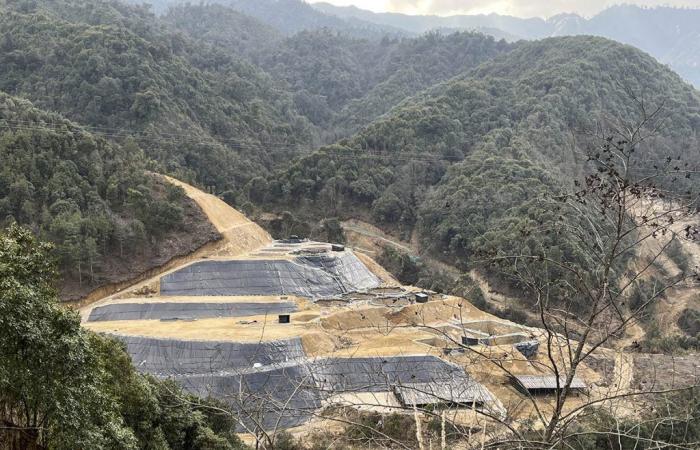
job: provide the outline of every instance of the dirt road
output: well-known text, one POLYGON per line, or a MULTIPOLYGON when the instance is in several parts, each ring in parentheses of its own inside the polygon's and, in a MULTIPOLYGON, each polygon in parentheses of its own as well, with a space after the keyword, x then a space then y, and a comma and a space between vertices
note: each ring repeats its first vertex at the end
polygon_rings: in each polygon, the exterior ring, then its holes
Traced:
POLYGON ((162 176, 169 182, 182 188, 187 196, 196 202, 210 221, 221 235, 222 239, 208 244, 189 255, 172 259, 162 266, 151 270, 134 279, 127 283, 122 284, 98 298, 90 298, 77 306, 84 319, 91 309, 129 291, 137 290, 147 286, 152 287, 157 286, 161 276, 186 264, 206 258, 220 256, 239 256, 259 249, 271 243, 273 239, 264 229, 214 195, 208 194, 188 184, 167 176, 162 176))

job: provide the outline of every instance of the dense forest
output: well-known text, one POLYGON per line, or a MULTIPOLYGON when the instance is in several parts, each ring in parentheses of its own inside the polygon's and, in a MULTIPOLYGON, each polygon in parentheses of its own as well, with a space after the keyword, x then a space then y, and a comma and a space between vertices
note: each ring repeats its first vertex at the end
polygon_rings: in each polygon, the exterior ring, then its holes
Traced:
MULTIPOLYGON (((235 10, 260 21, 286 35, 291 35, 306 30, 316 30, 326 28, 333 29, 355 37, 370 37, 380 39, 386 35, 406 35, 404 31, 389 26, 379 25, 366 21, 354 19, 346 20, 322 13, 303 0, 217 0, 204 3, 226 6, 224 7, 235 10)), ((173 7, 201 3, 184 0, 153 0, 148 2, 156 13, 165 14, 173 7)), ((139 5, 144 4, 143 0, 127 0, 127 2, 139 5)))
POLYGON ((459 74, 511 49, 512 45, 482 34, 465 32, 446 35, 431 33, 413 39, 385 36, 381 39, 358 38, 331 28, 304 30, 290 37, 282 38, 266 25, 219 5, 186 5, 173 8, 163 18, 194 40, 221 47, 223 51, 241 54, 270 74, 292 93, 297 110, 315 124, 324 141, 331 142, 348 135, 388 111, 403 100, 430 86, 459 74), (256 46, 249 47, 253 40, 256 46))
POLYGON ((672 69, 696 86, 700 86, 700 71, 699 66, 700 44, 698 22, 700 18, 700 11, 695 7, 651 6, 646 7, 628 2, 613 2, 605 9, 589 18, 566 10, 551 15, 547 18, 535 17, 526 18, 497 14, 454 15, 447 16, 429 15, 412 15, 392 13, 375 13, 350 6, 342 7, 320 2, 313 5, 315 9, 330 16, 348 21, 357 20, 397 29, 407 33, 424 33, 431 30, 478 30, 490 35, 502 37, 512 42, 524 39, 540 39, 553 36, 592 35, 604 37, 634 46, 649 53, 663 63, 670 65, 672 69))
POLYGON ((403 100, 426 88, 472 68, 512 48, 503 41, 497 41, 485 35, 470 33, 456 33, 446 36, 432 33, 413 39, 386 38, 380 41, 359 40, 346 37, 329 30, 302 32, 284 41, 273 51, 261 57, 260 63, 268 72, 285 81, 294 92, 298 107, 315 123, 339 137, 357 130, 388 111, 403 100))
POLYGON ((225 190, 244 183, 252 174, 260 174, 274 162, 275 154, 266 149, 280 143, 293 150, 297 144, 312 142, 309 123, 293 109, 291 95, 278 88, 264 72, 242 59, 238 59, 213 47, 197 45, 181 34, 168 31, 142 8, 128 7, 117 2, 77 0, 61 0, 46 3, 22 2, 6 6, 0 19, 3 48, 0 63, 4 68, 0 83, 0 90, 32 100, 37 107, 60 112, 70 119, 117 137, 122 135, 133 136, 162 169, 225 190))
MULTIPOLYGON (((267 193, 255 192, 256 198, 264 197, 271 203, 280 198, 285 207, 296 200, 299 210, 324 215, 362 215, 409 238, 416 231, 425 248, 466 268, 474 254, 487 247, 493 253, 513 245, 530 245, 514 234, 522 223, 545 214, 541 199, 569 187, 585 166, 587 149, 582 134, 612 116, 635 117, 640 98, 651 108, 664 105, 665 125, 659 135, 642 147, 642 170, 659 164, 669 155, 681 156, 686 163, 698 165, 698 132, 700 128, 700 95, 671 71, 636 49, 600 38, 576 37, 551 39, 520 45, 514 50, 407 101, 354 136, 299 160, 294 166, 268 179, 267 193)), ((566 242, 548 242, 548 246, 566 248, 566 242)))
POLYGON ((81 327, 79 314, 58 304, 55 288, 56 268, 52 246, 37 240, 29 230, 14 225, 0 232, 0 341, 3 345, 0 357, 0 419, 4 425, 0 429, 0 444, 5 448, 35 448, 69 450, 80 448, 101 449, 154 449, 231 450, 244 447, 235 433, 235 422, 231 416, 214 410, 221 405, 213 400, 198 400, 185 394, 175 381, 163 381, 137 372, 121 343, 111 337, 94 334, 81 327))
MULTIPOLYGON (((669 117, 661 135, 644 147, 647 165, 667 154, 681 154, 690 163, 696 163, 700 112, 697 92, 664 66, 638 50, 602 38, 574 37, 510 44, 479 33, 430 33, 416 37, 368 34, 365 38, 313 20, 297 33, 265 20, 273 6, 263 1, 252 14, 250 1, 157 8, 160 17, 147 8, 113 1, 61 0, 40 3, 27 0, 3 5, 0 90, 32 101, 37 108, 59 112, 121 151, 139 154, 141 167, 172 174, 217 192, 228 202, 245 210, 295 211, 278 230, 315 230, 323 219, 360 216, 406 237, 419 236, 425 250, 466 268, 475 253, 502 249, 515 239, 514 232, 525 218, 547 213, 541 198, 568 187, 585 166, 586 143, 581 133, 612 117, 631 117, 638 113, 638 99, 651 107, 662 104, 669 117)), ((38 212, 53 204, 31 192, 32 214, 22 213, 20 202, 5 194, 13 218, 42 230, 51 228, 38 212)), ((291 0, 277 6, 303 13, 307 20, 321 13, 291 0)), ((95 239, 101 254, 109 254, 117 240, 83 232, 95 239)), ((44 234, 62 246, 66 238, 44 234)), ((566 249, 565 242, 549 244, 566 249)))
MULTIPOLYGON (((195 244, 196 238, 179 249, 159 253, 156 246, 168 225, 148 223, 152 216, 136 210, 153 208, 151 197, 174 205, 172 227, 176 231, 184 219, 190 227, 196 214, 186 202, 142 174, 145 169, 173 174, 221 193, 228 202, 240 204, 250 200, 247 195, 261 179, 302 152, 310 152, 316 143, 350 133, 417 91, 509 49, 506 44, 478 34, 463 33, 445 37, 435 34, 415 39, 361 39, 326 30, 304 32, 291 37, 244 14, 219 5, 181 6, 158 19, 147 7, 125 5, 117 1, 60 0, 49 2, 19 1, 1 5, 0 91, 31 101, 38 109, 54 111, 80 125, 84 136, 91 135, 92 146, 70 142, 78 148, 76 175, 89 184, 66 194, 47 195, 53 174, 42 172, 42 180, 32 173, 24 151, 20 162, 5 166, 2 200, 4 224, 14 220, 30 226, 58 244, 63 274, 77 281, 76 295, 109 280, 105 271, 121 273, 117 280, 149 266, 121 267, 117 260, 139 248, 155 263, 195 244), (138 208, 133 197, 137 191, 145 195, 138 208), (62 209, 55 199, 66 199, 70 204, 62 209)), ((64 118, 38 118, 40 125, 22 131, 40 140, 46 132, 61 142, 64 118)), ((17 145, 17 126, 25 114, 6 108, 4 138, 13 140, 2 147, 6 153, 17 145)), ((62 172, 69 156, 57 151, 58 143, 46 144, 51 168, 62 172)), ((31 106, 13 99, 15 105, 31 106)))
POLYGON ((170 8, 162 19, 173 28, 182 32, 194 39, 208 43, 236 55, 252 58, 264 52, 284 39, 285 35, 275 28, 233 9, 216 4, 205 4, 193 5, 188 3, 170 8))
POLYGON ((200 210, 177 189, 146 173, 149 163, 142 150, 131 140, 121 144, 107 141, 56 114, 47 113, 33 107, 29 102, 0 93, 0 157, 3 163, 0 173, 0 217, 4 225, 13 222, 31 226, 38 235, 55 243, 64 282, 64 298, 77 297, 106 282, 123 281, 152 266, 161 264, 179 253, 186 253, 216 237, 214 230, 206 223, 200 210), (202 231, 191 235, 183 233, 185 226, 202 231))

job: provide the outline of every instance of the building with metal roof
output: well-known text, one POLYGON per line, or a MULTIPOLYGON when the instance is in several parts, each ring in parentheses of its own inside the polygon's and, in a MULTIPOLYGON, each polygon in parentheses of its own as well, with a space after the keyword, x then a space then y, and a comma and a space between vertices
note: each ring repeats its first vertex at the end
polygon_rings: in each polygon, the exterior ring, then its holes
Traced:
POLYGON ((446 405, 459 405, 468 406, 475 405, 479 407, 494 400, 491 394, 484 386, 470 378, 459 379, 440 382, 410 383, 397 384, 394 388, 395 395, 404 407, 422 407, 441 404, 446 405))
MULTIPOLYGON (((556 376, 550 375, 513 375, 514 381, 519 388, 531 394, 548 394, 561 389, 565 383, 566 377, 559 377, 558 382, 556 376)), ((578 377, 574 377, 571 384, 570 389, 576 391, 581 391, 586 389, 587 387, 584 381, 578 377)))

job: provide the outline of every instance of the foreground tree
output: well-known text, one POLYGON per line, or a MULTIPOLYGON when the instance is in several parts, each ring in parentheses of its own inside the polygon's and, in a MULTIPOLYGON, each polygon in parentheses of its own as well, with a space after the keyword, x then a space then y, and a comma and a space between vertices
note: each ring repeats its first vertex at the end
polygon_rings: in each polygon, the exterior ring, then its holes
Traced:
POLYGON ((236 416, 217 413, 217 403, 210 400, 199 400, 200 407, 193 407, 193 397, 185 394, 175 382, 159 380, 136 372, 122 345, 115 340, 91 333, 81 328, 79 315, 59 305, 53 284, 56 276, 51 245, 39 242, 29 230, 14 225, 5 231, 0 231, 0 450, 49 449, 56 450, 71 449, 232 450, 245 447, 235 435, 236 416))
POLYGON ((673 387, 649 374, 648 387, 641 390, 632 385, 632 367, 621 352, 615 362, 620 380, 605 392, 596 392, 573 402, 575 379, 589 359, 633 331, 644 317, 650 315, 665 296, 698 279, 697 268, 689 267, 674 274, 657 269, 677 241, 697 239, 698 186, 693 177, 698 170, 682 162, 680 156, 654 152, 655 138, 665 123, 662 106, 649 110, 643 100, 636 99, 640 116, 633 121, 608 117, 594 132, 586 134, 589 150, 582 182, 576 182, 573 192, 542 200, 559 218, 555 221, 531 221, 520 228, 522 242, 519 252, 505 253, 496 249, 488 257, 494 267, 532 297, 544 336, 541 349, 547 356, 547 363, 533 363, 543 374, 553 376, 556 383, 554 402, 546 407, 531 396, 536 421, 505 440, 495 438, 490 446, 502 447, 504 443, 515 448, 581 448, 581 436, 597 436, 618 443, 610 448, 631 448, 637 445, 647 448, 692 448, 698 444, 696 434, 688 433, 683 441, 672 433, 674 443, 662 432, 642 434, 643 430, 663 430, 667 425, 697 423, 697 407, 657 409, 651 417, 626 419, 632 430, 627 434, 615 406, 623 402, 645 401, 656 406, 668 404, 668 397, 690 399, 677 391, 691 390, 693 386, 673 387), (556 234, 576 246, 578 257, 535 244, 556 234), (596 426, 585 418, 607 413, 614 423, 603 421, 596 426), (642 161, 640 154, 657 155, 655 159, 642 161))
POLYGON ((28 230, 13 225, 0 236, 0 415, 3 424, 2 435, 7 448, 16 449, 55 448, 59 449, 92 448, 135 448, 135 438, 124 426, 120 417, 103 392, 98 361, 90 347, 89 336, 81 330, 79 316, 59 306, 53 284, 56 275, 54 262, 50 254, 51 246, 38 242, 28 230))

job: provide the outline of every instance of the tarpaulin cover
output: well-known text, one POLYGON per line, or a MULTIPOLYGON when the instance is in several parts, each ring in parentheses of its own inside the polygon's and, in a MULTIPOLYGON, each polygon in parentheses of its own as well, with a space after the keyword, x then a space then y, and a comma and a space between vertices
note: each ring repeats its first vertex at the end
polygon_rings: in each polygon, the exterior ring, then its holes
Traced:
POLYGON ((238 431, 245 431, 257 423, 268 429, 298 426, 309 420, 325 399, 337 394, 349 392, 381 392, 390 391, 400 385, 416 391, 415 386, 437 392, 441 384, 447 383, 473 386, 475 382, 459 367, 434 356, 412 356, 306 359, 300 339, 255 343, 199 342, 116 336, 126 343, 128 351, 138 369, 161 377, 171 377, 180 382, 186 391, 204 397, 210 396, 224 401, 239 414, 241 424, 238 431))
POLYGON ((204 261, 195 263, 162 277, 160 284, 161 294, 166 295, 221 296, 228 295, 296 295, 314 299, 340 296, 346 293, 380 286, 380 281, 353 253, 345 252, 336 256, 327 255, 298 257, 293 260, 258 260, 204 261))
POLYGON ((318 386, 326 391, 358 392, 385 391, 395 384, 438 382, 444 380, 467 379, 468 375, 460 367, 451 364, 437 357, 436 356, 411 356, 347 358, 328 358, 315 361, 313 365, 313 374, 318 386))
POLYGON ((193 394, 203 397, 209 396, 222 400, 236 412, 241 423, 236 431, 241 432, 258 423, 267 429, 292 427, 301 425, 310 419, 313 412, 321 407, 322 394, 313 383, 308 366, 303 364, 285 365, 280 363, 279 367, 245 371, 237 374, 213 375, 201 375, 178 378, 185 390, 193 394))
POLYGON ((244 368, 237 372, 190 376, 177 378, 188 392, 201 396, 211 396, 224 401, 237 411, 244 425, 237 431, 244 431, 246 426, 250 427, 256 422, 263 423, 266 428, 272 428, 278 424, 282 428, 298 426, 306 422, 321 405, 323 400, 337 394, 349 392, 389 392, 397 383, 412 387, 416 383, 424 383, 434 389, 446 382, 472 384, 476 383, 460 368, 433 356, 411 356, 407 357, 364 358, 324 358, 313 360, 282 363, 257 369, 244 368))
POLYGON ((127 351, 137 369, 143 372, 164 376, 192 374, 209 374, 224 371, 234 371, 252 367, 256 364, 267 365, 285 362, 303 357, 305 354, 299 338, 267 342, 238 343, 234 342, 188 341, 128 336, 116 336, 126 344, 127 351))
POLYGON ((520 342, 514 345, 515 348, 528 359, 532 358, 537 355, 539 348, 539 341, 535 340, 530 341, 520 342))
POLYGON ((292 302, 258 303, 249 302, 227 303, 214 302, 210 303, 174 303, 167 303, 154 302, 150 303, 119 303, 96 307, 90 313, 88 321, 147 320, 202 318, 233 317, 260 315, 288 314, 297 311, 296 304, 292 302))

